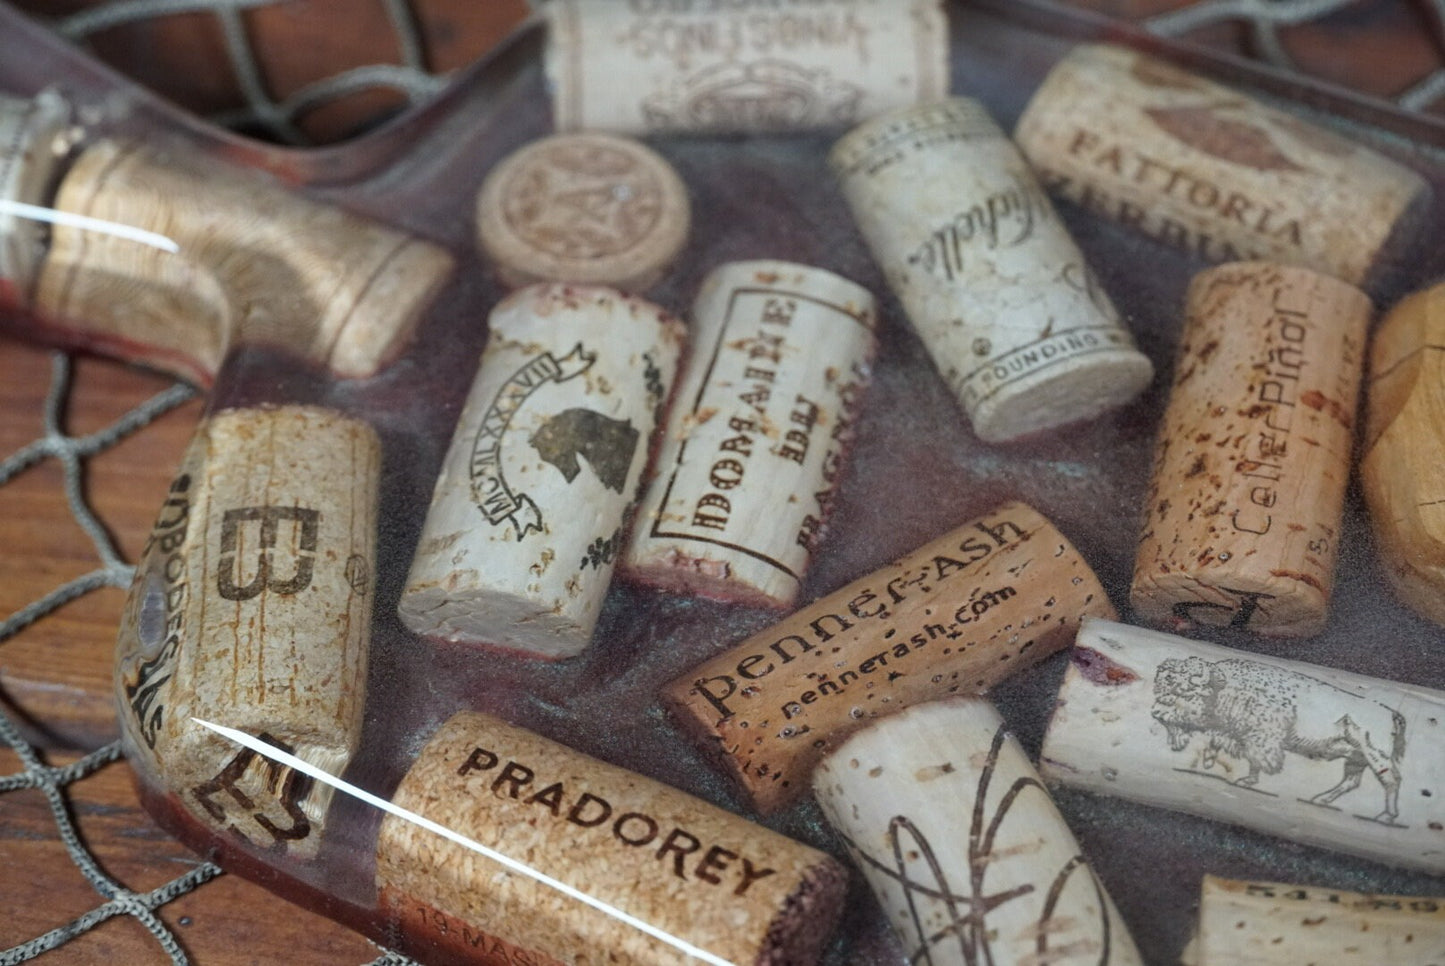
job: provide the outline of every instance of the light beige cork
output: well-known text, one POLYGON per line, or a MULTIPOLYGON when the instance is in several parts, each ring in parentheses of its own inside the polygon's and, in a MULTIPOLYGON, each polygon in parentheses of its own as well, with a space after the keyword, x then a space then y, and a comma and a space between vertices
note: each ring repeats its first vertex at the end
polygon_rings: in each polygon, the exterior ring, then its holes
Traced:
POLYGON ((74 224, 55 224, 35 295, 35 306, 48 320, 105 345, 113 353, 208 385, 229 347, 241 343, 277 346, 326 366, 343 379, 369 376, 400 352, 453 264, 444 250, 345 211, 291 194, 259 175, 221 167, 162 145, 102 140, 83 150, 63 179, 54 205, 59 212, 121 225, 132 231, 125 235, 74 224))
POLYGON ((1364 894, 1319 886, 1233 880, 1206 875, 1202 881, 1198 923, 1191 966, 1300 966, 1305 963, 1326 966, 1416 966, 1445 963, 1445 899, 1426 896, 1364 894))
POLYGON ((1439 285, 1406 298, 1388 313, 1373 337, 1369 370, 1367 419, 1360 475, 1384 572, 1400 598, 1421 615, 1445 625, 1445 285, 1439 285))
POLYGON ((663 697, 677 720, 711 749, 761 812, 772 812, 807 792, 813 766, 852 732, 876 718, 946 695, 978 693, 1068 645, 1084 615, 1113 616, 1113 608, 1090 567, 1054 525, 1026 504, 1008 503, 943 535, 893 563, 842 588, 692 670, 663 689, 663 697))
POLYGON ((867 290, 828 271, 794 263, 765 260, 727 263, 710 272, 695 301, 692 322, 692 362, 681 381, 659 449, 654 477, 641 504, 623 565, 635 578, 671 589, 782 609, 790 606, 824 532, 868 382, 875 345, 875 300, 867 290))
POLYGON ((14 98, 0 95, 0 201, 9 204, 0 210, 0 301, 26 305, 48 240, 47 222, 18 210, 7 209, 9 205, 49 208, 50 195, 59 179, 63 159, 72 147, 70 106, 57 91, 48 87, 33 98, 14 98))
POLYGON ((983 962, 1041 966, 1142 966, 1143 962, 1123 921, 1019 743, 990 703, 980 698, 955 698, 920 705, 876 722, 858 732, 820 763, 811 783, 824 813, 866 878, 911 963, 968 966, 983 962))
POLYGON ((1230 88, 1125 48, 1084 44, 1058 63, 1035 93, 1016 127, 1015 138, 1051 193, 1211 263, 1255 259, 1302 266, 1363 286, 1379 263, 1419 227, 1415 215, 1423 210, 1431 189, 1418 173, 1345 137, 1258 102, 1230 88))
POLYGON ((1004 442, 1095 417, 1133 399, 1153 379, 1152 363, 1134 347, 1133 339, 1021 155, 978 101, 953 97, 940 103, 891 112, 864 123, 838 142, 828 158, 863 237, 939 371, 955 395, 978 436, 988 442, 1004 442))
POLYGON ((1345 491, 1348 481, 1370 303, 1363 293, 1344 282, 1304 269, 1255 262, 1224 265, 1196 275, 1186 295, 1186 317, 1169 403, 1162 421, 1131 592, 1132 605, 1141 619, 1178 629, 1194 624, 1244 627, 1261 634, 1284 637, 1310 636, 1324 629, 1338 549, 1345 491))
POLYGON ((1301 843, 1441 876, 1445 870, 1445 692, 1201 642, 1110 621, 1090 619, 1080 629, 1040 753, 1038 769, 1046 781, 1240 826, 1301 843))
POLYGON ((344 770, 360 740, 368 655, 381 450, 370 426, 334 411, 304 405, 222 411, 204 420, 186 453, 139 563, 118 634, 115 686, 128 752, 158 776, 166 789, 205 826, 258 847, 301 857, 314 856, 323 832, 331 788, 292 773, 191 722, 193 714, 262 737, 335 775, 344 770))
POLYGON ((630 133, 750 133, 791 131, 848 126, 895 107, 938 99, 948 93, 947 21, 939 0, 812 0, 804 4, 683 2, 618 3, 611 0, 556 0, 545 7, 549 35, 545 61, 557 130, 597 130, 630 133))
POLYGON ((551 660, 576 656, 588 645, 624 543, 627 527, 679 359, 685 330, 681 322, 654 304, 607 287, 551 284, 522 288, 497 305, 490 315, 491 333, 439 475, 397 610, 405 626, 418 633, 442 640, 489 645, 551 660))
POLYGON ((687 242, 691 221, 687 189, 673 168, 657 153, 630 138, 591 132, 555 135, 527 144, 497 165, 484 182, 477 198, 478 241, 506 284, 516 287, 540 281, 561 281, 612 286, 627 291, 642 291, 659 279, 687 242))
POLYGON ((427 744, 393 796, 392 801, 609 907, 601 910, 531 876, 390 814, 384 819, 378 843, 376 879, 383 907, 406 929, 449 952, 488 953, 487 963, 650 964, 701 962, 744 964, 802 964, 815 962, 838 917, 847 875, 833 858, 691 796, 480 713, 464 712, 452 717, 427 744), (645 933, 622 916, 646 923, 661 935, 645 933), (689 947, 714 958, 689 958, 689 947))

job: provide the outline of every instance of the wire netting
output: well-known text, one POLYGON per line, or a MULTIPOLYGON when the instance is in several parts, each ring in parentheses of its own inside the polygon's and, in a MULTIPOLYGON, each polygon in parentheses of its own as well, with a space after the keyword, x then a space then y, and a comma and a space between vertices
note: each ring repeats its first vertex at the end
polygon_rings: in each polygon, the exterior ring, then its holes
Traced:
MULTIPOLYGON (((110 0, 55 21, 55 30, 78 43, 120 25, 153 18, 202 13, 216 18, 245 106, 213 117, 218 123, 264 132, 281 143, 306 143, 297 117, 324 104, 364 91, 382 89, 400 94, 413 104, 441 90, 447 77, 428 72, 415 0, 381 0, 395 35, 400 62, 355 66, 279 98, 272 95, 244 14, 251 10, 282 5, 286 0, 110 0)), ((189 962, 180 941, 155 913, 159 907, 221 875, 219 867, 205 862, 153 890, 137 894, 107 874, 76 830, 67 801, 69 787, 121 759, 119 743, 112 743, 60 769, 46 764, 43 751, 24 740, 16 723, 0 711, 0 739, 18 755, 21 770, 0 777, 0 794, 27 788, 43 792, 71 859, 97 893, 97 906, 37 937, 0 952, 0 966, 30 960, 116 916, 134 916, 154 938, 160 950, 175 963, 189 962)), ((72 514, 95 548, 98 565, 0 620, 0 645, 67 603, 103 587, 127 587, 134 569, 122 558, 86 496, 84 481, 86 461, 145 429, 150 422, 193 396, 195 391, 182 383, 160 392, 99 431, 83 436, 68 436, 63 420, 72 371, 68 357, 58 352, 52 356, 50 390, 44 403, 42 436, 0 462, 0 487, 43 460, 58 460, 64 469, 64 496, 72 514)), ((1282 31, 1340 14, 1358 0, 1205 0, 1139 18, 1147 29, 1164 36, 1187 37, 1224 22, 1240 25, 1249 34, 1251 53, 1282 68, 1301 68, 1281 38, 1282 31)), ((1407 110, 1424 110, 1445 98, 1444 64, 1395 93, 1394 99, 1407 110)), ((1439 51, 1445 56, 1445 0, 1400 0, 1439 51)), ((404 966, 412 960, 386 951, 371 966, 404 966)), ((1082 6, 1107 6, 1076 0, 1082 6)))

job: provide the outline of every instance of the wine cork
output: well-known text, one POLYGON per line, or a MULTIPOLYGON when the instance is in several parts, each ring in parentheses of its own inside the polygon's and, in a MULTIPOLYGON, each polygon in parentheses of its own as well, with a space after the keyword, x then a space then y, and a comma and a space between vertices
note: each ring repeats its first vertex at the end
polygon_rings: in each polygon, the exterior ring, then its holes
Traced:
POLYGON ((869 291, 823 269, 777 261, 749 261, 720 265, 704 282, 693 309, 692 363, 681 383, 656 462, 656 475, 640 507, 638 524, 624 563, 637 578, 675 590, 783 609, 791 605, 813 553, 822 538, 870 371, 875 345, 876 307, 869 291))
POLYGON ((48 207, 50 193, 58 180, 61 161, 70 149, 70 108, 64 99, 53 89, 46 89, 28 100, 0 95, 0 303, 26 305, 48 239, 48 223, 14 206, 48 207))
POLYGON ((1143 962, 1124 923, 1025 754, 991 704, 980 698, 958 698, 918 706, 873 724, 853 736, 818 765, 812 784, 824 813, 862 871, 911 962, 955 966, 986 962, 1067 966, 1121 966, 1143 962))
POLYGON ((392 801, 655 929, 664 939, 421 827, 388 814, 378 840, 376 877, 382 906, 408 930, 449 953, 492 952, 487 962, 595 964, 615 963, 660 964, 702 961, 688 956, 688 947, 710 954, 709 962, 755 964, 815 962, 839 915, 847 876, 833 858, 665 785, 608 764, 480 713, 464 712, 450 719, 423 749, 392 801))
POLYGON ((341 774, 359 745, 369 644, 381 445, 368 425, 333 411, 303 405, 221 411, 204 420, 191 443, 142 555, 121 622, 117 647, 116 692, 128 754, 151 770, 188 811, 206 827, 265 849, 303 858, 316 855, 332 788, 286 770, 191 721, 193 715, 257 735, 332 774, 341 774))
POLYGON ((955 97, 945 102, 886 114, 855 129, 834 147, 829 160, 864 238, 939 371, 954 392, 980 439, 1001 442, 1096 416, 1130 400, 1151 382, 1153 366, 1140 352, 1020 154, 978 102, 955 97))
POLYGON ((1192 624, 1228 625, 1282 638, 1314 635, 1324 629, 1337 555, 1370 306, 1367 296, 1350 285, 1308 270, 1265 263, 1235 263, 1196 275, 1186 297, 1187 314, 1169 403, 1163 419, 1132 585, 1132 605, 1141 619, 1181 629, 1192 624))
POLYGON ((1014 136, 1051 193, 1209 262, 1267 260, 1314 269, 1358 285, 1366 284, 1378 262, 1411 235, 1430 195, 1429 185, 1417 173, 1361 145, 1220 85, 1134 51, 1105 45, 1077 47, 1051 71, 1021 116, 1014 136))
POLYGON ((1440 472, 1445 463, 1445 284, 1410 296, 1389 312, 1374 335, 1369 366, 1368 413, 1360 475, 1384 572, 1397 595, 1422 616, 1445 625, 1445 480, 1440 472))
POLYGON ((1090 620, 1081 629, 1045 739, 1039 769, 1049 781, 1239 825, 1299 842, 1437 874, 1445 870, 1445 756, 1442 752, 1445 692, 1249 653, 1105 621, 1090 620))
POLYGON ((685 185, 664 158, 634 140, 600 133, 558 134, 526 145, 500 163, 486 178, 478 195, 477 216, 479 242, 506 284, 517 287, 542 280, 608 285, 628 291, 642 291, 658 280, 686 243, 690 225, 690 206, 685 185))
POLYGON ((1202 884, 1193 966, 1299 966, 1308 962, 1336 966, 1416 966, 1445 963, 1445 899, 1396 895, 1371 895, 1315 886, 1239 881, 1205 875, 1202 884))
POLYGON ((616 3, 609 0, 557 0, 546 7, 549 36, 546 58, 555 125, 560 130, 596 129, 623 132, 776 132, 847 126, 893 107, 939 99, 948 91, 947 22, 938 0, 815 0, 806 4, 616 3))
POLYGON ((870 720, 955 693, 978 693, 1069 644, 1082 615, 1113 616, 1113 608, 1088 565, 1048 520, 1026 505, 1010 502, 930 542, 901 559, 833 593, 694 669, 665 688, 663 697, 677 719, 714 752, 760 812, 772 812, 807 791, 811 770, 832 748, 870 720))
POLYGON ((556 660, 580 654, 590 639, 625 538, 625 530, 679 358, 684 333, 683 324, 654 305, 607 288, 553 284, 523 288, 499 304, 490 316, 491 334, 439 476, 399 607, 400 619, 415 632, 444 640, 492 645, 556 660))
POLYGON ((228 348, 239 342, 277 346, 324 365, 344 379, 370 376, 400 351, 451 268, 451 257, 439 248, 336 208, 291 195, 258 175, 224 168, 166 146, 103 140, 82 152, 62 181, 55 204, 61 213, 123 225, 126 232, 103 231, 87 224, 56 224, 36 290, 36 307, 48 320, 105 346, 111 353, 209 384, 228 348))

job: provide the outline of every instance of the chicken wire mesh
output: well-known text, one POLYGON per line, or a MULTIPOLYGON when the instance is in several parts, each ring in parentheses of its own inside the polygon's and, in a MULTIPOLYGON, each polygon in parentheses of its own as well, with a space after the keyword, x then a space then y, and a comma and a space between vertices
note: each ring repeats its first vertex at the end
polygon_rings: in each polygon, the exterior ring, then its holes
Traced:
MULTIPOLYGON (((83 45, 124 25, 170 17, 202 15, 214 18, 243 106, 210 113, 215 123, 259 133, 279 142, 303 145, 311 141, 298 119, 328 104, 369 91, 384 90, 412 105, 438 92, 448 82, 445 74, 431 70, 417 0, 380 0, 393 35, 398 62, 355 65, 278 97, 269 82, 247 16, 260 9, 285 7, 295 0, 107 0, 54 19, 52 25, 60 34, 83 45)), ((1397 22, 1418 24, 1417 41, 1430 55, 1413 59, 1414 76, 1393 79, 1393 90, 1373 90, 1411 111, 1438 111, 1445 100, 1445 0, 1400 0, 1362 4, 1359 0, 1205 0, 1189 3, 1141 0, 1076 0, 1076 4, 1130 19, 1158 35, 1229 47, 1287 69, 1318 76, 1294 49, 1291 34, 1327 23, 1346 30, 1364 6, 1397 22)), ((0 953, 0 965, 24 962, 54 949, 115 916, 132 916, 152 935, 160 951, 176 964, 189 961, 182 943, 156 914, 158 908, 218 877, 222 870, 206 861, 153 890, 134 892, 108 874, 77 830, 67 801, 71 787, 121 759, 119 743, 109 744, 64 767, 47 766, 43 749, 24 739, 16 722, 0 709, 0 740, 17 754, 21 770, 0 777, 0 795, 24 789, 39 790, 46 799, 71 860, 95 890, 99 903, 87 912, 0 953)), ((79 436, 67 434, 64 416, 73 371, 67 355, 52 355, 50 389, 43 404, 43 435, 0 462, 0 487, 44 460, 58 460, 63 468, 63 500, 94 547, 98 565, 81 576, 65 581, 0 621, 0 646, 69 602, 103 587, 127 587, 132 573, 88 499, 84 484, 86 461, 120 443, 196 394, 180 383, 158 393, 97 432, 79 436)), ((402 966, 412 961, 387 951, 370 966, 402 966)))

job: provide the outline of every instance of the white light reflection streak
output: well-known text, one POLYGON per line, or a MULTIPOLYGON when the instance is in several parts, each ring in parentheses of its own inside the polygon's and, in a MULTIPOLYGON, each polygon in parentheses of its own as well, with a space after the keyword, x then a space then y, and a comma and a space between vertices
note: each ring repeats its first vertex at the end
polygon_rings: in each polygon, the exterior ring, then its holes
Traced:
POLYGON ((148 245, 170 253, 178 253, 181 247, 172 239, 166 236, 120 223, 0 198, 0 214, 13 214, 23 218, 103 233, 148 245))
POLYGON ((239 730, 191 717, 192 721, 224 736, 255 752, 311 777, 388 813, 404 819, 561 892, 712 966, 736 966, 731 962, 692 945, 585 893, 418 814, 405 809, 334 776, 307 762, 239 730))

